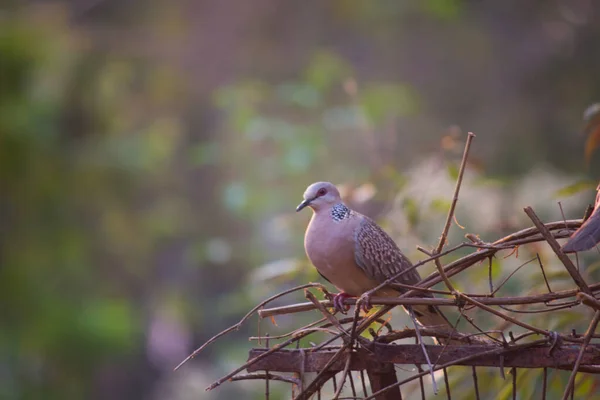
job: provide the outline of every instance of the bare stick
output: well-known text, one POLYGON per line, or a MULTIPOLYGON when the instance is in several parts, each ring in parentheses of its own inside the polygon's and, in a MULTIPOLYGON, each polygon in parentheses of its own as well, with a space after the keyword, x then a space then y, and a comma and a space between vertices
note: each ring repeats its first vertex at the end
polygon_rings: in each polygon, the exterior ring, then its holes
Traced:
POLYGON ((448 378, 447 369, 445 368, 443 368, 444 381, 445 383, 447 400, 451 400, 451 394, 449 382, 448 378))
POLYGON ((187 357, 178 365, 174 369, 174 371, 178 370, 185 363, 199 354, 207 346, 221 337, 232 331, 237 331, 245 321, 249 318, 258 310, 270 302, 278 298, 293 292, 311 287, 319 287, 324 288, 323 284, 315 283, 310 283, 308 284, 298 286, 277 294, 261 302, 247 313, 239 322, 215 335, 187 357))
POLYGON ((577 373, 581 364, 586 348, 590 342, 593 335, 600 320, 600 311, 596 311, 593 319, 590 324, 585 336, 585 340, 581 346, 580 352, 574 366, 566 388, 562 398, 564 400, 566 400, 573 389, 573 387, 577 373))
MULTIPOLYGON (((435 337, 445 339, 453 338, 451 340, 461 341, 466 343, 470 343, 470 337, 473 335, 468 335, 458 332, 452 332, 445 329, 437 329, 420 327, 418 330, 421 336, 430 337, 435 337)), ((379 343, 390 343, 397 340, 409 338, 413 338, 417 335, 415 329, 406 328, 400 331, 394 331, 388 334, 377 337, 376 342, 379 343)))
POLYGON ((433 368, 430 358, 423 341, 420 332, 418 328, 419 326, 416 319, 414 312, 412 308, 408 308, 411 319, 415 327, 416 339, 417 342, 420 346, 427 362, 429 370, 430 371, 433 385, 434 394, 437 395, 438 391, 433 368))
POLYGON ((536 253, 536 256, 538 260, 538 263, 541 269, 543 277, 549 293, 553 292, 552 291, 546 275, 545 272, 543 265, 543 264, 540 258, 539 253, 536 253))
MULTIPOLYGON (((482 250, 468 255, 445 266, 444 270, 448 276, 452 276, 503 249, 511 249, 518 245, 545 240, 539 233, 538 229, 534 226, 514 233, 500 239, 488 246, 475 245, 471 243, 463 243, 437 256, 445 255, 462 247, 474 247, 482 250)), ((551 230, 560 230, 552 235, 556 237, 563 238, 569 237, 572 232, 570 230, 564 231, 564 221, 547 223, 546 227, 551 230)), ((438 272, 436 271, 415 285, 428 288, 443 281, 438 272)), ((581 225, 581 220, 570 220, 565 222, 570 228, 575 229, 581 225)), ((387 284, 404 273, 404 271, 397 274, 393 279, 391 278, 383 283, 387 284)), ((432 260, 426 259, 414 265, 415 268, 432 260)), ((405 298, 414 295, 414 291, 405 292, 405 298)), ((378 286, 377 290, 386 285, 383 284, 378 286)), ((372 295, 376 290, 367 292, 372 295)))
MULTIPOLYGON (((572 233, 570 230, 575 230, 579 228, 583 222, 580 218, 576 220, 557 221, 545 224, 546 227, 550 230, 559 230, 564 229, 569 230, 568 234, 564 236, 567 237, 572 233)), ((538 226, 535 226, 515 232, 492 243, 492 245, 497 245, 515 240, 524 238, 535 234, 539 232, 538 226)))
POLYGON ((348 354, 343 372, 342 373, 342 379, 339 385, 338 389, 334 395, 333 400, 337 400, 339 397, 343 389, 347 376, 350 372, 350 366, 351 362, 352 352, 348 352, 348 354))
MULTIPOLYGON (((432 359, 439 359, 441 365, 451 362, 456 362, 452 365, 487 367, 524 368, 560 368, 572 370, 575 361, 581 349, 580 344, 562 346, 549 353, 551 346, 546 339, 534 341, 539 344, 530 348, 522 349, 516 353, 506 353, 501 357, 493 355, 461 362, 456 361, 465 356, 480 354, 489 350, 511 348, 518 344, 531 344, 527 342, 519 343, 507 343, 505 347, 493 345, 448 346, 445 350, 441 346, 433 345, 427 345, 427 349, 432 359)), ((420 346, 415 344, 388 344, 375 343, 373 346, 375 357, 369 355, 360 350, 354 352, 350 369, 354 371, 363 369, 382 368, 390 364, 427 364, 420 346)), ((301 350, 294 349, 280 351, 250 366, 247 372, 255 372, 267 370, 281 373, 294 372, 301 368, 302 357, 301 350)), ((331 358, 341 348, 335 347, 318 352, 306 352, 305 369, 306 373, 322 371, 331 358)), ((581 365, 588 367, 600 368, 600 344, 588 344, 581 365)), ((329 365, 329 371, 339 373, 344 369, 345 357, 329 365)), ((265 352, 263 347, 251 349, 249 353, 249 360, 265 352)))
POLYGON ((474 388, 475 393, 476 397, 476 400, 480 400, 479 390, 477 373, 476 368, 476 366, 472 366, 472 373, 474 388))
MULTIPOLYGON (((453 252, 461 248, 470 246, 470 244, 462 243, 442 253, 437 254, 419 262, 395 274, 374 288, 364 293, 362 297, 371 297, 375 293, 381 289, 396 281, 400 277, 405 274, 431 261, 453 252)), ((419 284, 414 286, 420 286, 419 284)))
MULTIPOLYGON (((516 305, 546 303, 575 296, 580 291, 577 289, 566 290, 527 296, 511 297, 476 297, 481 304, 490 305, 516 305)), ((456 306, 460 303, 454 299, 412 297, 397 297, 393 298, 385 297, 374 297, 370 300, 372 305, 427 305, 456 306)), ((315 305, 311 303, 300 303, 292 305, 263 309, 258 312, 261 318, 267 318, 273 316, 309 311, 315 309, 315 305)), ((600 291, 600 283, 590 284, 590 289, 594 292, 600 291)), ((353 299, 346 299, 343 304, 352 305, 356 304, 357 300, 353 299)), ((319 301, 325 307, 330 307, 332 304, 328 301, 319 301)), ((476 296, 468 296, 473 299, 476 296)))
MULTIPOLYGON (((323 318, 318 320, 299 328, 287 333, 270 337, 269 333, 264 336, 252 336, 248 338, 249 341, 253 341, 255 340, 259 342, 262 340, 276 339, 280 339, 291 336, 300 331, 308 329, 313 327, 328 320, 325 318, 323 318)), ((323 328, 325 327, 320 327, 323 328)))
POLYGON ((344 329, 339 321, 323 306, 309 290, 305 290, 305 296, 322 314, 327 320, 341 332, 348 335, 348 332, 344 329))
MULTIPOLYGON (((265 372, 265 400, 269 400, 270 396, 270 381, 269 376, 270 378, 269 372, 267 369, 265 372)), ((269 335, 267 332, 267 337, 265 341, 265 348, 268 349, 270 345, 269 335)), ((233 377, 235 378, 239 378, 239 376, 237 377, 233 377)))
MULTIPOLYGON (((454 214, 463 177, 471 144, 475 136, 472 132, 469 132, 467 138, 461 162, 450 209, 449 210, 444 228, 437 247, 433 253, 435 255, 440 254, 447 241, 447 238, 454 214)), ((455 290, 448 277, 446 276, 439 258, 436 258, 435 261, 438 271, 449 291, 454 292, 455 290)))
MULTIPOLYGON (((433 369, 436 370, 446 368, 453 365, 486 356, 493 355, 507 354, 511 352, 535 346, 544 343, 544 340, 540 340, 529 343, 520 345, 516 345, 505 348, 500 347, 498 348, 467 356, 461 358, 436 367, 433 369)), ((394 388, 419 378, 420 377, 429 374, 429 371, 424 371, 414 375, 402 381, 396 383, 378 391, 363 400, 371 400, 375 399, 380 395, 394 388)))
POLYGON ((333 326, 334 326, 349 339, 352 338, 350 334, 339 322, 330 312, 325 309, 325 308, 316 298, 309 290, 305 290, 305 295, 308 300, 310 300, 313 305, 322 313, 324 317, 328 319, 333 326))
POLYGON ((507 321, 520 326, 527 329, 549 337, 551 334, 550 332, 542 329, 537 328, 531 325, 525 323, 517 319, 504 314, 490 307, 485 305, 480 302, 470 298, 462 293, 459 293, 458 296, 463 299, 490 313, 494 314, 507 321))
POLYGON ((298 384, 298 380, 294 378, 273 374, 269 372, 264 373, 248 374, 237 375, 229 380, 233 381, 254 380, 267 380, 265 381, 273 380, 285 382, 294 384, 298 384))
POLYGON ((493 290, 491 294, 493 295, 499 291, 508 281, 512 276, 518 272, 521 268, 537 259, 535 257, 523 263, 512 271, 498 286, 495 290, 493 290))
POLYGON ((546 227, 537 216, 531 207, 527 206, 524 210, 538 229, 567 270, 570 275, 580 289, 587 294, 592 294, 587 284, 575 266, 566 254, 562 251, 560 246, 546 227))
POLYGON ((308 400, 312 394, 326 382, 321 379, 325 376, 335 377, 335 373, 328 370, 334 362, 343 355, 348 347, 348 345, 344 345, 335 353, 324 367, 323 367, 322 371, 318 373, 314 380, 309 384, 307 388, 297 396, 294 400, 308 400))
POLYGON ((584 304, 592 308, 597 311, 600 311, 600 301, 599 301, 595 298, 594 297, 587 294, 581 292, 577 294, 577 299, 578 299, 584 304))

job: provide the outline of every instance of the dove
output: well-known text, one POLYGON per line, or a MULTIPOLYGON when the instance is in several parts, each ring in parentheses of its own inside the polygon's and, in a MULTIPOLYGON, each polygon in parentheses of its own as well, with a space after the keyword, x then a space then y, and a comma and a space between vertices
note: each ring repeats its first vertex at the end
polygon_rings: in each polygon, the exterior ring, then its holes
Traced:
MULTIPOLYGON (((336 309, 342 312, 346 311, 343 302, 344 298, 359 296, 379 285, 397 273, 408 270, 413 266, 393 240, 375 221, 349 208, 342 202, 339 191, 331 182, 318 182, 310 185, 304 193, 303 200, 295 210, 300 211, 307 207, 312 208, 313 214, 306 231, 304 245, 308 258, 322 276, 341 291, 332 298, 336 309)), ((415 305, 410 307, 421 325, 429 327, 451 327, 450 323, 437 307, 430 305, 415 305)), ((395 283, 415 285, 422 279, 415 268, 396 278, 395 283)), ((379 289, 374 295, 386 297, 396 297, 407 290, 393 286, 379 289)), ((432 293, 422 292, 422 297, 433 297, 432 293)))

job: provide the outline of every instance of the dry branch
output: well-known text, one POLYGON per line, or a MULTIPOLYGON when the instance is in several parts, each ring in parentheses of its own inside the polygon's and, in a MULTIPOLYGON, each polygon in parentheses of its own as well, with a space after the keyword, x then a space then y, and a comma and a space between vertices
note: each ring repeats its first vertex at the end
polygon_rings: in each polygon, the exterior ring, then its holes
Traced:
MULTIPOLYGON (((379 304, 385 306, 373 315, 366 316, 359 322, 353 319, 349 320, 353 323, 351 338, 356 338, 375 321, 396 305, 411 305, 422 304, 460 306, 465 301, 523 327, 550 337, 558 337, 551 332, 531 326, 490 308, 493 304, 500 306, 519 304, 547 303, 556 300, 574 297, 579 291, 573 290, 518 297, 495 298, 485 294, 467 296, 461 293, 455 299, 409 297, 441 281, 439 273, 434 273, 397 298, 371 298, 371 304, 379 304)), ((414 268, 464 247, 476 247, 477 251, 445 266, 444 270, 448 276, 452 276, 502 250, 513 249, 520 244, 545 240, 537 228, 528 228, 501 239, 490 245, 464 243, 454 248, 416 264, 414 268)), ((207 345, 230 331, 238 329, 253 313, 257 313, 262 317, 319 308, 329 320, 332 316, 324 308, 332 305, 329 301, 318 302, 312 297, 312 303, 269 309, 262 309, 265 305, 275 299, 293 291, 311 287, 323 287, 319 284, 307 284, 278 294, 262 302, 247 314, 240 322, 212 338, 187 358, 184 362, 193 357, 207 345)), ((298 330, 291 334, 291 338, 267 350, 261 350, 262 353, 217 381, 208 388, 209 390, 234 377, 245 369, 251 370, 253 365, 260 365, 263 359, 277 356, 284 351, 283 348, 317 331, 325 331, 324 325, 304 330, 298 330)), ((581 221, 560 221, 545 225, 552 238, 566 237, 580 225, 581 221)), ((307 398, 318 389, 317 385, 331 374, 327 366, 312 383, 300 394, 299 399, 307 398)), ((342 356, 345 351, 339 350, 335 357, 327 359, 332 366, 346 361, 342 356)), ((486 354, 503 354, 502 351, 514 351, 515 344, 506 349, 492 350, 479 349, 486 354)), ((579 371, 591 371, 597 369, 597 366, 587 365, 585 356, 579 371)), ((573 336, 559 336, 566 341, 581 342, 585 339, 573 336)), ((446 358, 464 346, 450 346, 445 353, 446 358)), ((590 293, 600 290, 600 283, 589 286, 590 293)), ((480 357, 476 354, 469 353, 461 359, 469 360, 480 357)), ((336 325, 341 332, 349 332, 340 326, 330 321, 327 325, 336 325)), ((439 347, 433 354, 438 355, 444 347, 439 347)), ((320 351, 313 351, 308 357, 320 354, 320 351)), ((348 299, 345 304, 355 304, 354 300, 348 299)), ((504 359, 503 366, 510 366, 504 359)), ((446 362, 445 366, 453 365, 452 362, 446 362)), ((275 368, 269 368, 273 371, 282 371, 275 368)), ((367 370, 372 373, 373 365, 367 370)), ((397 383, 387 388, 397 387, 397 383)), ((354 356, 350 367, 355 363, 354 356)), ((379 359, 375 364, 381 366, 379 359)), ((421 350, 420 357, 425 357, 421 350)), ((387 393, 383 389, 380 394, 387 393)), ((366 346, 364 341, 360 346, 366 346)), ((561 366, 555 363, 553 367, 561 366)))
MULTIPOLYGON (((472 132, 469 131, 463 154, 456 183, 451 205, 449 210, 444 228, 438 244, 432 255, 439 255, 446 244, 449 230, 453 218, 456 206, 458 201, 458 197, 466 166, 471 143, 475 136, 472 132)), ((437 270, 449 291, 454 292, 455 290, 444 270, 439 258, 435 258, 435 262, 437 270)))
POLYGON ((600 302, 594 296, 600 292, 600 283, 588 285, 572 262, 560 249, 557 239, 566 238, 582 224, 581 220, 560 221, 543 224, 529 206, 524 209, 535 226, 511 234, 492 243, 486 243, 473 235, 466 235, 471 242, 462 243, 443 252, 454 213, 471 142, 474 136, 470 133, 466 143, 451 206, 438 244, 432 253, 425 252, 429 257, 398 273, 357 299, 346 299, 343 304, 355 305, 354 317, 339 319, 327 310, 334 305, 329 301, 318 301, 310 291, 305 290, 305 295, 310 302, 266 309, 270 302, 289 293, 313 287, 324 288, 321 284, 313 283, 296 287, 270 297, 253 308, 236 324, 216 335, 191 354, 176 369, 225 334, 237 330, 255 313, 262 318, 317 309, 323 317, 307 325, 276 337, 282 341, 270 347, 267 337, 267 348, 251 349, 248 361, 209 386, 208 391, 229 380, 265 379, 267 398, 270 380, 293 383, 295 400, 308 400, 331 380, 334 388, 334 398, 341 396, 346 379, 350 382, 353 398, 357 398, 351 371, 360 371, 364 381, 364 373, 368 373, 373 393, 368 395, 363 381, 364 399, 396 399, 401 397, 400 387, 404 384, 420 378, 422 397, 424 393, 422 378, 433 371, 443 369, 449 399, 450 393, 446 368, 457 365, 472 367, 474 383, 478 394, 476 366, 499 367, 503 377, 504 368, 512 368, 513 398, 517 391, 516 368, 544 368, 544 396, 546 389, 546 368, 569 369, 572 373, 564 394, 564 399, 572 392, 576 374, 580 372, 600 373, 600 344, 590 344, 600 317, 600 302), (547 242, 577 285, 577 289, 552 292, 539 256, 530 261, 537 260, 549 293, 532 294, 512 297, 493 297, 505 282, 511 280, 518 269, 513 272, 494 290, 490 271, 490 293, 457 293, 448 279, 504 250, 518 253, 519 245, 543 241, 547 242), (382 335, 371 330, 373 341, 361 336, 376 320, 383 325, 382 316, 397 305, 409 306, 420 305, 457 307, 464 318, 482 334, 497 333, 502 339, 493 338, 496 344, 471 344, 469 335, 453 331, 452 338, 466 345, 438 346, 393 344, 396 340, 418 336, 445 338, 450 334, 446 331, 439 332, 433 327, 412 330, 394 331, 386 321, 389 333, 382 335), (524 322, 493 307, 498 307, 509 312, 550 312, 576 305, 582 302, 596 311, 585 335, 562 335, 524 322), (507 342, 502 331, 483 332, 465 312, 475 307, 504 320, 507 326, 519 326, 527 330, 516 338, 508 331, 511 341, 507 342), (438 270, 414 285, 398 285, 394 282, 403 275, 429 262, 434 262, 438 270), (297 348, 301 339, 318 332, 329 334, 328 338, 312 348, 285 349, 294 343, 297 348), (419 372, 398 383, 393 364, 418 365, 419 372), (472 253, 446 265, 442 265, 442 257, 465 248, 475 249, 472 253), (392 286, 404 293, 396 298, 373 297, 375 293, 386 285, 392 286), (369 304, 384 306, 372 314, 360 317, 360 304, 365 301, 369 304), (509 305, 543 304, 544 308, 533 310, 512 310, 509 305), (306 372, 317 372, 316 378, 305 387, 304 378, 306 372), (545 339, 524 343, 526 338, 535 334, 545 335, 545 339), (450 297, 435 298, 421 297, 424 291, 450 297), (446 283, 447 291, 429 289, 440 282, 446 283), (332 342, 341 339, 344 343, 341 347, 329 346, 332 342), (294 377, 277 375, 272 372, 294 373, 294 377), (336 381, 335 375, 342 371, 342 381, 336 381), (264 371, 264 373, 242 374, 245 369, 249 372, 264 371), (427 371, 420 368, 420 364, 429 364, 427 371), (429 363, 428 356, 436 361, 433 366, 429 363), (569 300, 555 304, 556 300, 569 300))
POLYGON ((531 207, 527 207, 523 210, 530 218, 541 234, 561 261, 577 285, 584 293, 591 294, 591 292, 587 284, 575 266, 566 254, 562 251, 560 246, 547 228, 537 216, 531 207))
POLYGON ((269 303, 281 297, 293 292, 311 287, 317 287, 324 288, 323 284, 315 283, 308 283, 310 284, 301 285, 287 290, 272 296, 258 304, 247 313, 239 322, 224 330, 214 336, 198 348, 173 369, 177 370, 185 363, 196 356, 206 347, 221 337, 231 332, 239 329, 243 323, 249 319, 255 312, 269 303))
MULTIPOLYGON (((471 295, 470 298, 476 298, 478 302, 489 306, 504 305, 545 304, 557 300, 574 297, 578 294, 578 289, 573 289, 535 295, 511 297, 487 297, 487 295, 482 295, 479 297, 471 295)), ((460 301, 453 299, 436 298, 406 297, 391 298, 387 297, 374 297, 370 300, 372 305, 427 305, 450 306, 458 306, 460 301)), ((274 316, 314 310, 315 306, 311 303, 299 303, 291 305, 264 309, 258 311, 258 315, 262 318, 268 318, 274 316)), ((600 291, 600 283, 595 283, 588 287, 594 292, 600 291)), ((355 305, 357 300, 351 298, 343 300, 345 305, 355 305)), ((319 302, 326 307, 333 307, 332 302, 323 300, 319 302)))
POLYGON ((571 374, 567 386, 563 395, 563 400, 566 400, 573 389, 575 379, 580 367, 583 363, 584 358, 588 350, 588 346, 599 322, 600 322, 600 311, 596 311, 585 336, 584 341, 580 349, 571 374))
MULTIPOLYGON (((531 368, 558 368, 562 367, 571 369, 583 346, 579 345, 563 346, 554 350, 549 354, 550 345, 540 345, 524 349, 519 347, 519 351, 512 351, 512 345, 504 349, 497 346, 480 345, 462 346, 448 346, 443 351, 443 346, 433 345, 427 345, 428 352, 434 358, 439 358, 438 364, 446 364, 468 366, 531 368), (466 360, 454 364, 453 361, 483 353, 488 353, 490 350, 496 353, 466 360), (501 357, 503 350, 507 350, 505 354, 501 357)), ((380 370, 386 363, 405 364, 426 364, 426 360, 421 349, 420 345, 391 345, 375 343, 372 348, 374 356, 368 356, 361 350, 356 351, 356 356, 351 359, 350 369, 354 371, 373 368, 380 370)), ((280 372, 294 372, 299 368, 301 357, 299 350, 282 350, 262 359, 248 368, 248 372, 267 370, 274 370, 280 372)), ((306 372, 320 372, 335 352, 333 349, 319 352, 306 352, 305 367, 306 372)), ((600 344, 587 345, 582 354, 581 366, 595 366, 600 365, 600 344)), ((329 371, 341 372, 345 366, 345 359, 340 359, 330 365, 329 371)), ((250 351, 249 360, 266 352, 264 348, 255 348, 250 351)))

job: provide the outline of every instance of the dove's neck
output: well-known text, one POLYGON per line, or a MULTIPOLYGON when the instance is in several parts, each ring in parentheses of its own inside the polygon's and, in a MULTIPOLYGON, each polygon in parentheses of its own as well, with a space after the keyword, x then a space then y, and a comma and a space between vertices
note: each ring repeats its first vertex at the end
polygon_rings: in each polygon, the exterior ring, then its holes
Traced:
POLYGON ((328 213, 331 219, 332 219, 336 222, 338 222, 345 219, 349 217, 351 213, 351 211, 347 206, 340 202, 340 203, 335 204, 329 208, 328 213))

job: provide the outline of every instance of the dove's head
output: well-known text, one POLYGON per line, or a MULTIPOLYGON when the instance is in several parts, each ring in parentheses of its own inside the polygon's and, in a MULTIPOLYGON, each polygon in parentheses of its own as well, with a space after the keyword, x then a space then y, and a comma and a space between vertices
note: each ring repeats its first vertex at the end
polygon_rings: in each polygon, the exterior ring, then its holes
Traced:
POLYGON ((300 203, 296 209, 296 211, 300 211, 307 206, 311 207, 315 212, 321 209, 327 209, 341 202, 340 194, 337 188, 332 183, 326 182, 318 182, 310 185, 305 191, 303 197, 304 200, 300 203))

